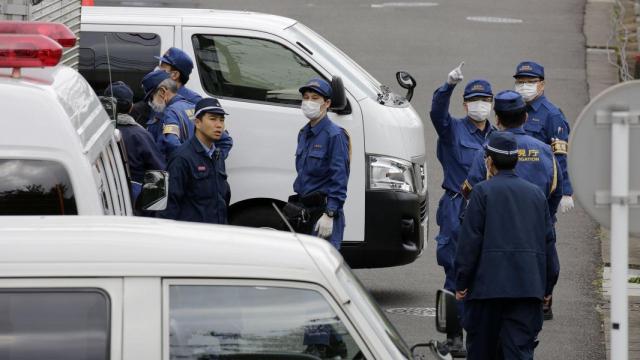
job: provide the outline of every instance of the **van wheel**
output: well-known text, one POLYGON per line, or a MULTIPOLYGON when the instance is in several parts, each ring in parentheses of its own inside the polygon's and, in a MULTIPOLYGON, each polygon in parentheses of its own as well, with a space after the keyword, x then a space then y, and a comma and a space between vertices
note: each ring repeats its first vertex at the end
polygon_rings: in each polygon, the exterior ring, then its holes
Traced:
POLYGON ((234 214, 230 217, 229 222, 232 225, 271 229, 284 231, 288 229, 286 225, 272 206, 260 205, 248 208, 234 214))

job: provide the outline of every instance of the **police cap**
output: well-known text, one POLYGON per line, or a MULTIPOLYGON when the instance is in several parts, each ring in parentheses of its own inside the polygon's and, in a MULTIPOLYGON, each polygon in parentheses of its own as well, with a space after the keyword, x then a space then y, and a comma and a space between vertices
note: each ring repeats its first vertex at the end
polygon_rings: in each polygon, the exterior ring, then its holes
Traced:
POLYGON ((514 91, 510 90, 506 90, 498 93, 495 98, 495 103, 494 107, 495 111, 502 112, 513 112, 524 109, 526 106, 525 102, 521 95, 514 91))
POLYGON ((133 92, 130 87, 121 81, 116 81, 107 87, 104 92, 104 96, 111 96, 115 98, 120 102, 124 102, 133 103, 133 92))
POLYGON ((162 57, 154 57, 159 60, 163 63, 167 63, 178 70, 187 81, 193 69, 193 63, 190 57, 183 51, 175 47, 171 47, 164 53, 162 57))
POLYGON ((222 115, 228 115, 221 106, 218 100, 214 98, 203 98, 202 100, 198 101, 195 107, 195 118, 199 118, 206 113, 212 113, 222 115))
POLYGON ((517 157, 518 151, 516 139, 514 134, 510 132, 499 131, 495 131, 490 134, 488 142, 485 150, 487 154, 498 154, 504 156, 513 157, 517 157))
POLYGON ((317 93, 321 95, 326 98, 331 98, 332 94, 332 90, 331 86, 328 82, 323 79, 319 78, 314 78, 309 81, 303 86, 299 88, 299 92, 302 94, 307 91, 312 91, 317 93))
POLYGON ((142 86, 144 90, 145 94, 144 101, 148 101, 150 97, 154 92, 160 83, 169 78, 170 76, 168 73, 162 70, 154 70, 143 77, 142 82, 142 86))
POLYGON ((463 98, 466 99, 471 98, 477 96, 493 96, 491 85, 485 80, 479 79, 475 79, 477 80, 472 80, 465 86, 463 98))
POLYGON ((517 65, 515 75, 513 76, 514 78, 523 77, 535 77, 539 78, 544 79, 545 75, 544 74, 544 67, 536 62, 530 61, 524 61, 517 65))

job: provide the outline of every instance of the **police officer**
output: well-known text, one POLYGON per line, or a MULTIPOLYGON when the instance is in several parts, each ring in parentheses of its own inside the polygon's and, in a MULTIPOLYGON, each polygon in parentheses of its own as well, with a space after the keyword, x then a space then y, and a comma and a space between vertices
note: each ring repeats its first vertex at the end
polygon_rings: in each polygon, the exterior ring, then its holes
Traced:
POLYGON ((563 179, 562 186, 562 197, 559 208, 562 213, 567 212, 574 208, 574 202, 572 197, 573 191, 567 168, 568 140, 570 129, 569 125, 563 113, 544 96, 545 81, 544 66, 532 61, 523 61, 516 68, 515 77, 515 91, 521 94, 527 104, 528 119, 524 126, 524 130, 530 135, 551 146, 553 152, 556 156, 563 179))
POLYGON ((221 149, 215 146, 215 142, 223 136, 225 127, 225 112, 217 99, 205 98, 197 103, 195 117, 195 135, 183 144, 172 154, 168 164, 169 180, 169 196, 166 210, 160 213, 159 217, 185 221, 227 224, 227 192, 229 188, 221 149))
POLYGON ((486 150, 487 166, 493 177, 478 184, 473 191, 461 228, 455 261, 456 277, 456 299, 465 299, 463 324, 467 332, 467 359, 532 359, 537 336, 543 324, 542 301, 548 301, 559 276, 559 263, 555 246, 555 235, 546 197, 538 187, 519 177, 514 170, 518 159, 519 146, 512 132, 494 132, 490 137, 486 150))
MULTIPOLYGON (((452 117, 449 112, 450 99, 455 86, 463 79, 462 68, 464 61, 458 67, 450 72, 446 83, 436 90, 433 95, 430 117, 438 135, 437 150, 437 156, 443 168, 444 178, 442 186, 445 191, 439 203, 436 218, 440 231, 436 238, 437 244, 437 260, 439 265, 443 266, 445 273, 445 289, 451 291, 455 290, 453 264, 455 253, 457 232, 460 224, 459 216, 463 205, 463 198, 460 193, 460 184, 464 181, 476 152, 481 150, 492 127, 488 120, 491 111, 493 94, 489 83, 484 80, 471 80, 464 89, 463 100, 463 105, 467 113, 465 117, 457 119, 452 117)), ((464 350, 461 327, 458 333, 452 334, 447 334, 449 349, 453 356, 464 357, 464 350)))
POLYGON ((350 169, 350 141, 346 131, 335 124, 330 120, 327 114, 331 104, 332 89, 329 83, 323 79, 314 78, 299 89, 303 99, 301 106, 302 113, 310 120, 299 132, 296 154, 296 164, 297 176, 293 185, 294 191, 301 199, 313 197, 319 193, 323 200, 324 211, 313 228, 312 234, 327 239, 335 248, 339 249, 342 241, 345 224, 343 207, 347 194, 347 186, 350 169))
MULTIPOLYGON (((557 160, 548 145, 526 133, 523 124, 526 128, 528 114, 524 100, 519 94, 513 91, 508 90, 497 94, 495 101, 495 108, 498 127, 514 134, 518 143, 519 159, 516 171, 520 177, 538 186, 547 197, 552 220, 555 224, 557 210, 563 198, 563 186, 567 183, 563 181, 563 174, 557 160)), ((476 156, 465 182, 462 187, 462 193, 467 197, 475 184, 487 178, 487 174, 482 151, 476 156)), ((552 300, 544 304, 544 316, 545 320, 553 319, 552 300)))
POLYGON ((170 74, 170 78, 176 82, 178 86, 178 91, 177 93, 191 103, 195 104, 203 98, 200 95, 194 91, 193 91, 184 86, 188 81, 193 68, 193 63, 190 57, 182 50, 171 46, 161 57, 154 57, 160 61, 159 69, 166 71, 170 74))
MULTIPOLYGON (((534 138, 526 133, 523 127, 527 118, 526 106, 522 97, 514 91, 508 90, 496 94, 495 101, 496 124, 501 130, 514 134, 518 147, 519 160, 515 169, 518 176, 538 186, 547 197, 552 218, 555 223, 555 214, 562 197, 562 174, 559 170, 555 157, 548 145, 534 138)), ((476 184, 487 179, 488 174, 484 159, 484 151, 479 151, 475 155, 471 168, 462 187, 462 194, 467 198, 476 184)))
POLYGON ((171 79, 169 74, 162 70, 156 70, 144 76, 142 83, 145 93, 144 101, 148 102, 155 114, 154 118, 147 123, 147 129, 153 136, 161 151, 168 159, 170 154, 193 135, 194 127, 193 123, 194 111, 194 105, 187 101, 181 96, 177 94, 178 88, 177 83, 171 79))
POLYGON ((127 160, 131 175, 131 193, 132 203, 134 204, 142 189, 145 171, 150 170, 164 170, 166 166, 164 156, 160 153, 152 136, 129 115, 133 101, 133 92, 130 87, 121 81, 113 82, 104 92, 104 96, 114 97, 117 101, 116 110, 117 108, 116 128, 120 130, 125 145, 127 156, 127 160))

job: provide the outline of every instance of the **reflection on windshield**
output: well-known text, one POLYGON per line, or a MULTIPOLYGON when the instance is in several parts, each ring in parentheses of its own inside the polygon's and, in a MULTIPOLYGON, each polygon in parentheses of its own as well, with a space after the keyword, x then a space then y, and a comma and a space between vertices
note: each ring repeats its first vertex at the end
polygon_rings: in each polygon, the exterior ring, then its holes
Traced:
POLYGON ((285 354, 304 354, 314 344, 326 342, 338 346, 352 357, 360 351, 345 327, 321 294, 313 290, 286 288, 242 286, 184 286, 170 286, 170 359, 207 359, 222 355, 251 353, 256 354, 276 353, 285 354))

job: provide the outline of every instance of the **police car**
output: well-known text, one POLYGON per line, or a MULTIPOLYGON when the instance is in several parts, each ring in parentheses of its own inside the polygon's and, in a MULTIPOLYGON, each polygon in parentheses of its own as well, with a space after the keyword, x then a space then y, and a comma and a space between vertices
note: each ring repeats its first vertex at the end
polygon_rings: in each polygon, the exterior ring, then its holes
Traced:
MULTIPOLYGON (((82 76, 76 71, 60 63, 63 47, 75 47, 76 37, 65 25, 52 23, 0 21, 0 26, 6 33, 0 34, 0 107, 3 113, 0 139, 0 215, 95 215, 99 214, 132 215, 125 151, 115 128, 115 122, 109 118, 96 94, 82 76)), ((149 173, 145 194, 146 207, 159 210, 166 201, 166 173, 149 173)))
POLYGON ((267 230, 116 216, 16 217, 0 217, 0 314, 0 352, 18 359, 149 359, 302 359, 412 359, 411 351, 368 295, 338 253, 328 242, 312 237, 267 230))

